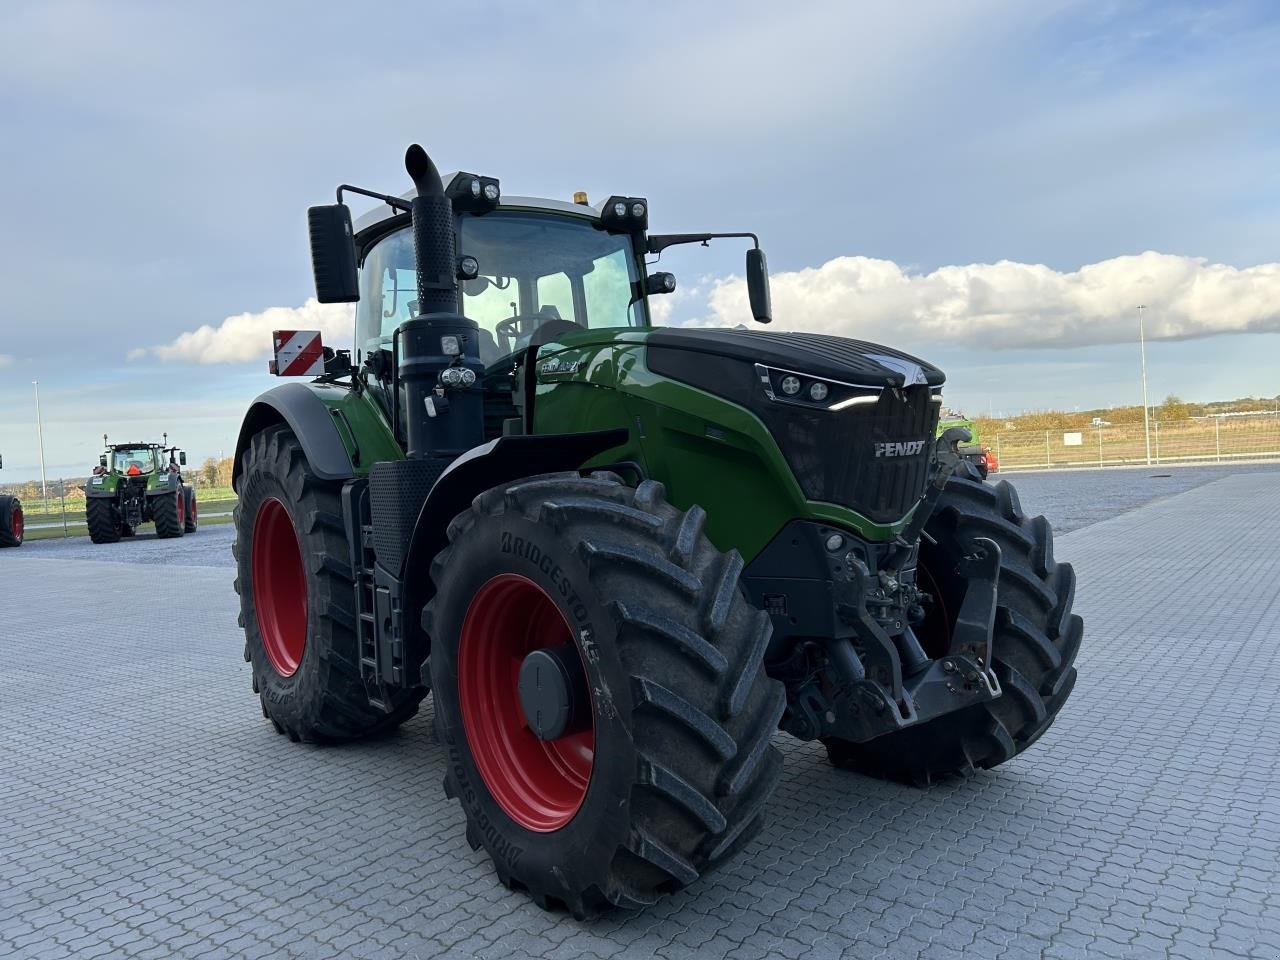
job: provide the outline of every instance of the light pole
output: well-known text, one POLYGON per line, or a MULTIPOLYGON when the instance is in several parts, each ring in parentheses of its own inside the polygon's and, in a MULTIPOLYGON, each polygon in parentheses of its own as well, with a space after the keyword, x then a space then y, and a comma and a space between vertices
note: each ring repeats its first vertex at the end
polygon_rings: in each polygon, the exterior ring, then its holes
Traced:
POLYGON ((38 438, 42 484, 42 496, 44 503, 44 512, 48 514, 47 486, 44 451, 43 445, 42 422, 38 386, 38 381, 32 381, 35 393, 38 438))
POLYGON ((1141 370, 1146 460, 1147 465, 1151 466, 1151 445, 1145 352, 1144 314, 1147 305, 1137 305, 1139 320, 1141 370))

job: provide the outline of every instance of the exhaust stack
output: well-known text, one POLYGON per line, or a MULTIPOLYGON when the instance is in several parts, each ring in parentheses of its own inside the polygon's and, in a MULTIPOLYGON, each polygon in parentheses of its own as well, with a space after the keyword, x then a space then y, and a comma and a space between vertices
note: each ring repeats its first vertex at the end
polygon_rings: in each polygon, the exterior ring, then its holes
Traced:
POLYGON ((479 357, 479 329, 475 321, 459 316, 459 310, 452 201, 445 195, 438 169, 422 147, 414 143, 406 152, 405 166, 418 191, 410 206, 418 298, 418 315, 401 324, 398 331, 398 375, 405 392, 405 430, 408 458, 434 461, 435 470, 442 470, 453 458, 483 442, 483 402, 479 381, 484 369, 479 357))

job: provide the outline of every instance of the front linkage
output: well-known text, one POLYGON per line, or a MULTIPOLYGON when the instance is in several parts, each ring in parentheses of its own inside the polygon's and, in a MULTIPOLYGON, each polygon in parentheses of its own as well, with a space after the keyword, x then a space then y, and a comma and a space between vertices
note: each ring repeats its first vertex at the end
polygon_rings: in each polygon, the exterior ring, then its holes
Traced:
POLYGON ((877 549, 869 545, 853 549, 831 571, 836 620, 845 628, 825 642, 820 652, 800 647, 792 659, 770 671, 788 686, 789 711, 782 726, 801 739, 835 737, 852 742, 864 742, 975 704, 995 700, 1003 691, 990 663, 1001 548, 989 538, 975 538, 957 573, 967 585, 944 656, 930 658, 912 628, 925 618, 925 606, 937 601, 915 584, 918 545, 950 479, 963 462, 957 446, 970 438, 967 429, 950 428, 936 441, 930 481, 907 526, 891 545, 877 549), (794 660, 808 653, 802 674, 794 660), (822 662, 817 672, 812 669, 815 651, 822 662))

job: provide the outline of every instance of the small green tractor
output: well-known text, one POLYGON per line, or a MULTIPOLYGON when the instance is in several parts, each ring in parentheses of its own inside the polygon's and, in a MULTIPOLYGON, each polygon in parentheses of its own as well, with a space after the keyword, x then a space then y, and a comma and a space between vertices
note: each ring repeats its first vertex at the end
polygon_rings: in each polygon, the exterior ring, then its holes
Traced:
MULTIPOLYGON (((323 348, 313 331, 276 331, 273 372, 321 371, 314 381, 285 383, 256 398, 243 421, 235 456, 237 584, 253 688, 276 731, 296 741, 329 742, 376 734, 405 722, 431 693, 436 734, 445 752, 444 791, 462 805, 470 846, 486 850, 502 883, 579 917, 650 904, 736 854, 765 823, 782 764, 776 733, 821 742, 838 768, 920 784, 996 766, 1026 750, 1048 729, 1072 690, 1082 625, 1073 612, 1074 572, 1054 557, 1049 523, 1025 514, 1011 485, 984 483, 956 451, 969 435, 956 428, 935 439, 944 373, 888 346, 802 332, 652 327, 649 300, 674 290, 675 279, 646 260, 671 246, 753 234, 651 234, 645 198, 613 195, 600 206, 503 195, 497 178, 463 173, 443 177, 418 145, 405 158, 415 190, 401 198, 343 185, 334 204, 308 210, 317 299, 356 303, 354 352, 323 348), (381 205, 353 223, 343 193, 374 197, 381 205)), ((772 319, 765 258, 756 241, 747 252, 745 280, 755 321, 772 319)))
POLYGON ((167 433, 162 444, 144 442, 111 444, 104 433, 105 450, 84 488, 86 499, 86 518, 90 537, 95 544, 118 542, 123 537, 132 537, 143 522, 154 522, 158 538, 173 538, 197 531, 198 509, 194 488, 184 483, 180 468, 186 464, 186 454, 167 444, 167 433))

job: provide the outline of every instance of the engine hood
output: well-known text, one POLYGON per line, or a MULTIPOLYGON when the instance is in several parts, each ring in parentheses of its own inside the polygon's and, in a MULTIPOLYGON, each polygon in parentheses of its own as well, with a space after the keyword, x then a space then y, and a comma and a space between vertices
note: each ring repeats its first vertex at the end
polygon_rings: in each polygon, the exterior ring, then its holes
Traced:
POLYGON ((942 386, 946 375, 938 368, 906 353, 881 345, 829 335, 781 331, 754 331, 718 328, 708 329, 663 328, 652 332, 646 340, 650 347, 686 350, 792 370, 835 381, 873 387, 942 386))

